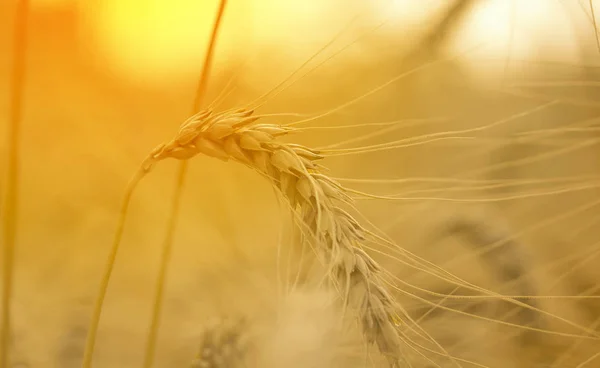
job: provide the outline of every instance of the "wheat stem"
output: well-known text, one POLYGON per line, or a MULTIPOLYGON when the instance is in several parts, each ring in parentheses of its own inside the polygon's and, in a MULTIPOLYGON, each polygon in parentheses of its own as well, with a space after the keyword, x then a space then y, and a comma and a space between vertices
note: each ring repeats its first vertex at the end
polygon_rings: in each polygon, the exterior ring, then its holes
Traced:
POLYGON ((102 308, 112 272, 122 237, 127 213, 131 198, 136 187, 147 171, 143 169, 138 170, 128 185, 126 189, 124 198, 122 202, 116 229, 112 245, 105 267, 97 296, 95 301, 90 324, 87 336, 82 367, 87 368, 91 368, 97 334, 102 311, 102 308))
MULTIPOLYGON (((184 190, 184 186, 188 165, 188 161, 182 161, 179 166, 174 196, 171 209, 169 215, 166 233, 164 238, 159 271, 157 278, 150 328, 147 339, 143 367, 148 368, 152 367, 154 360, 156 348, 156 342, 160 325, 160 321, 165 285, 177 222, 181 198, 184 190)), ((227 2, 226 0, 221 0, 217 12, 199 81, 192 109, 192 113, 196 113, 201 107, 205 94, 207 82, 210 74, 215 47, 218 34, 227 2)))
POLYGON ((165 282, 172 251, 172 246, 180 203, 180 200, 187 171, 187 165, 181 165, 177 178, 176 189, 173 200, 172 206, 172 211, 168 222, 167 231, 163 245, 160 266, 156 281, 156 289, 153 305, 150 327, 147 338, 143 367, 147 368, 152 366, 154 361, 158 331, 160 324, 160 320, 162 308, 162 303, 165 286, 165 282))
POLYGON ((226 5, 227 5, 227 0, 220 0, 219 6, 214 24, 212 30, 208 47, 204 61, 203 67, 197 89, 192 109, 193 113, 197 112, 200 108, 205 94, 207 83, 212 67, 212 62, 214 55, 214 51, 218 34, 222 21, 226 5))
POLYGON ((5 368, 9 367, 9 351, 11 328, 11 300, 13 288, 15 246, 16 242, 18 205, 19 154, 20 129, 23 109, 23 95, 25 72, 26 45, 29 1, 25 0, 20 0, 17 5, 16 19, 13 70, 11 74, 12 78, 8 141, 8 168, 6 188, 6 197, 2 202, 3 208, 2 215, 3 251, 4 255, 3 268, 2 320, 0 335, 0 367, 5 368))

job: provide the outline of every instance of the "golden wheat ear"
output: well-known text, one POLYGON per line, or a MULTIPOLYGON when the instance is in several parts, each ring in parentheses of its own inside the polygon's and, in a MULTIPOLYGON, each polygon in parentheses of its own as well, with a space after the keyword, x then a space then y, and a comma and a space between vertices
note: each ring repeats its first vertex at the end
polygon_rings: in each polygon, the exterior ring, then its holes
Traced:
POLYGON ((352 198, 344 187, 323 173, 323 168, 317 163, 322 157, 318 152, 300 145, 281 142, 275 138, 294 129, 274 124, 256 124, 256 116, 252 116, 252 110, 237 112, 228 112, 214 115, 204 120, 186 124, 185 139, 179 134, 162 146, 161 151, 152 158, 153 162, 168 158, 187 160, 199 153, 223 160, 233 160, 244 164, 257 171, 268 179, 288 201, 292 210, 300 220, 298 225, 309 232, 307 239, 327 266, 330 285, 341 292, 344 303, 357 311, 366 343, 377 345, 381 353, 389 357, 391 362, 399 361, 401 352, 401 343, 397 324, 398 306, 388 290, 380 267, 361 247, 368 233, 342 206, 352 205, 352 198))

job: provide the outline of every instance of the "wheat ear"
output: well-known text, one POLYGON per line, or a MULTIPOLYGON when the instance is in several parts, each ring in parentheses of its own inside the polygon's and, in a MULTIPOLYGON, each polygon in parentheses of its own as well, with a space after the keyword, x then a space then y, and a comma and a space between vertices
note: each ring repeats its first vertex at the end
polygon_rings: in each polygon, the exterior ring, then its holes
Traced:
POLYGON ((363 332, 368 344, 376 343, 381 353, 389 357, 391 362, 396 362, 400 355, 400 340, 396 322, 397 303, 387 290, 380 267, 360 246, 366 241, 367 232, 342 206, 352 206, 352 199, 343 187, 323 173, 323 168, 316 162, 323 158, 318 152, 300 145, 281 142, 276 139, 295 130, 293 128, 272 124, 257 124, 258 116, 253 115, 253 110, 241 109, 218 113, 208 110, 198 113, 183 123, 174 139, 154 149, 146 162, 148 168, 158 161, 167 158, 187 160, 200 153, 226 161, 230 160, 245 164, 268 178, 287 200, 292 209, 302 221, 302 226, 310 230, 316 250, 328 266, 328 277, 332 284, 342 291, 344 303, 357 308, 363 332))
POLYGON ((15 247, 17 230, 19 159, 20 127, 23 105, 23 94, 25 71, 26 45, 29 3, 27 0, 20 0, 17 5, 15 29, 14 60, 13 69, 11 75, 11 94, 8 141, 8 168, 5 197, 2 202, 2 215, 3 265, 2 310, 0 338, 0 368, 9 367, 9 351, 11 328, 11 301, 13 286, 14 262, 15 247))

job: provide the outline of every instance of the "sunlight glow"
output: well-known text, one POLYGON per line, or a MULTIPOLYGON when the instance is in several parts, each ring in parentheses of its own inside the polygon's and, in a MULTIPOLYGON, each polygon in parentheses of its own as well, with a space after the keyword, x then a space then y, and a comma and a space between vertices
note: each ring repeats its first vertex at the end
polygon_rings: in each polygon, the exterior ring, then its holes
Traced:
POLYGON ((474 60, 475 68, 485 73, 502 71, 508 58, 516 60, 550 60, 571 63, 576 63, 578 56, 578 46, 575 33, 568 16, 560 3, 544 0, 529 0, 525 1, 513 0, 487 0, 476 5, 466 22, 457 36, 456 45, 458 49, 464 49, 465 45, 485 44, 485 51, 478 54, 477 58, 498 61, 493 63, 483 63, 478 60, 474 60))
MULTIPOLYGON (((144 80, 171 78, 198 70, 206 47, 218 0, 157 0, 153 1, 135 0, 101 0, 82 4, 86 10, 89 30, 98 50, 104 55, 111 68, 119 72, 125 71, 126 76, 144 80)), ((344 7, 344 12, 339 12, 340 1, 336 0, 327 2, 315 1, 296 2, 292 1, 261 0, 257 1, 242 0, 229 2, 224 24, 219 40, 217 63, 232 57, 246 58, 254 52, 256 47, 267 45, 276 46, 281 53, 293 53, 296 49, 322 43, 323 34, 328 35, 331 29, 341 29, 344 16, 350 11, 351 6, 344 7), (327 24, 326 28, 314 26, 318 24, 327 24), (279 48, 284 44, 290 45, 284 49, 279 48)))
MULTIPOLYGON (((74 0, 33 0, 39 6, 61 6, 77 1, 85 13, 87 33, 83 34, 85 41, 101 59, 101 63, 116 73, 142 81, 183 77, 199 68, 208 38, 218 0, 98 0, 94 1, 74 0)), ((418 34, 433 17, 437 17, 449 3, 442 0, 376 0, 371 3, 361 0, 301 1, 255 0, 230 1, 219 41, 217 64, 227 59, 249 59, 258 50, 265 47, 278 49, 276 57, 295 55, 299 59, 304 58, 342 28, 349 18, 357 14, 362 15, 362 8, 369 7, 380 20, 388 19, 387 31, 393 28, 394 35, 418 34)), ((472 11, 455 37, 451 49, 457 51, 485 42, 485 52, 478 54, 476 58, 503 60, 507 58, 528 59, 550 55, 553 60, 574 63, 578 56, 578 47, 572 25, 560 3, 546 0, 488 0, 475 3, 472 11)), ((487 73, 500 70, 502 62, 484 65, 477 61, 474 67, 487 73)), ((406 37, 393 42, 414 42, 406 37)), ((389 36, 383 28, 381 35, 389 36)))
POLYGON ((173 0, 171 1, 104 0, 87 5, 87 19, 97 48, 106 58, 111 67, 133 77, 152 78, 166 77, 173 70, 188 68, 192 63, 197 65, 201 62, 202 52, 206 47, 217 4, 215 0, 207 1, 173 0))

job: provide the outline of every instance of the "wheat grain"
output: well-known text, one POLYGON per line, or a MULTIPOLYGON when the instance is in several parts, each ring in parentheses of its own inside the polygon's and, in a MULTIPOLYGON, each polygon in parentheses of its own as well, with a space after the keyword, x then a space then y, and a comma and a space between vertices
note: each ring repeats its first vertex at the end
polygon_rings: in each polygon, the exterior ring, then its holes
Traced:
POLYGON ((367 237, 367 232, 342 206, 352 206, 352 199, 341 185, 323 173, 323 167, 316 162, 324 158, 316 151, 300 145, 280 142, 276 138, 294 131, 294 129, 273 124, 257 124, 258 116, 253 115, 253 110, 242 109, 217 113, 208 110, 198 113, 183 123, 174 139, 157 147, 147 159, 144 166, 148 170, 158 161, 167 158, 186 160, 200 153, 226 161, 231 160, 245 164, 267 177, 287 200, 291 208, 301 220, 301 226, 307 228, 319 254, 328 266, 328 275, 332 285, 342 290, 344 305, 351 305, 357 308, 363 332, 367 343, 377 345, 381 353, 388 357, 392 363, 400 359, 400 339, 397 327, 396 302, 387 290, 379 265, 360 247, 367 237))

